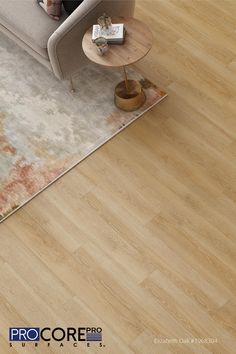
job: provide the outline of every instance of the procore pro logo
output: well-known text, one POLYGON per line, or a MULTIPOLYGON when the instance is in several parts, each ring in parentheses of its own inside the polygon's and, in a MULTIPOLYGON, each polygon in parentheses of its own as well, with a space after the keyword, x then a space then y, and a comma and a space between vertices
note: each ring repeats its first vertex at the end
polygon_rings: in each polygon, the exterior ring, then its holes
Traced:
POLYGON ((40 337, 40 328, 10 328, 9 331, 9 340, 12 341, 21 341, 25 342, 30 341, 39 341, 40 337))
POLYGON ((53 343, 58 343, 60 347, 64 347, 64 342, 71 342, 74 347, 77 347, 78 342, 86 342, 86 346, 89 347, 91 342, 98 342, 99 347, 106 347, 102 342, 103 338, 102 329, 101 327, 72 327, 64 328, 58 327, 54 328, 46 327, 42 328, 36 327, 10 327, 9 330, 9 337, 10 347, 13 347, 13 342, 22 342, 22 347, 26 347, 26 342, 33 342, 35 347, 39 347, 39 342, 45 342, 48 348, 53 343))

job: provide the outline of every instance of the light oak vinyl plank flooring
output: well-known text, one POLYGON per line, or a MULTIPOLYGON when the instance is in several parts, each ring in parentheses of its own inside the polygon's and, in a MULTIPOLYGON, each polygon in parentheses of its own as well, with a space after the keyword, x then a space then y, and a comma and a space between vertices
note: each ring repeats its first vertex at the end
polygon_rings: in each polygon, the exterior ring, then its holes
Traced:
MULTIPOLYGON (((23 353, 22 349, 16 345, 14 349, 8 347, 7 329, 12 326, 47 326, 54 327, 101 326, 104 332, 104 348, 87 348, 80 342, 77 349, 66 344, 64 353, 148 354, 235 354, 236 324, 236 279, 235 275, 236 243, 236 82, 236 2, 232 0, 138 0, 135 16, 149 24, 154 36, 153 50, 136 65, 143 74, 169 93, 169 97, 134 123, 0 225, 0 353, 23 353), (177 343, 173 340, 216 338, 218 343, 177 343), (172 343, 157 343, 158 338, 172 338, 172 343)), ((48 350, 42 343, 40 348, 26 347, 24 353, 57 353, 60 349, 52 344, 48 350)))

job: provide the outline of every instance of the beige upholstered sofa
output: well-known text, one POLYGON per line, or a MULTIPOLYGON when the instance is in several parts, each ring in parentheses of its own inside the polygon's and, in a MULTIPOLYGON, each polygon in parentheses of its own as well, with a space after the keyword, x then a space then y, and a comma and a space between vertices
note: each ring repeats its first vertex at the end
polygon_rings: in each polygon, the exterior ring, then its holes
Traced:
POLYGON ((47 16, 43 10, 38 5, 36 0, 0 0, 0 30, 16 42, 39 61, 55 73, 57 78, 62 79, 68 79, 85 63, 86 59, 83 53, 81 43, 84 32, 93 24, 96 23, 96 19, 105 12, 112 16, 132 16, 134 9, 134 0, 86 0, 68 17, 64 12, 60 22, 56 21, 47 16))

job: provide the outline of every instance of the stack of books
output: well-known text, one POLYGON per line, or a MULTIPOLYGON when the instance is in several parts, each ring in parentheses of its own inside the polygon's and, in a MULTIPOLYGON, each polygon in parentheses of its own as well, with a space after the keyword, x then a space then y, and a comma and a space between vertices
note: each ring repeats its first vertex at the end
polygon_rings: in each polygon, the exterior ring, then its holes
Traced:
POLYGON ((106 39, 108 44, 123 44, 125 36, 125 29, 124 24, 112 24, 108 29, 104 29, 99 25, 93 25, 92 38, 93 43, 97 38, 102 37, 106 39))

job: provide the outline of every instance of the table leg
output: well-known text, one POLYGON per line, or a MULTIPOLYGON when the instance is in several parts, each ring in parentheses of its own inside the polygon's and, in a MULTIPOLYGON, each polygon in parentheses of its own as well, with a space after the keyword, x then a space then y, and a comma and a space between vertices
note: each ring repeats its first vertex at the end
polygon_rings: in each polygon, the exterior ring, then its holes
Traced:
POLYGON ((125 83, 125 84, 127 92, 129 91, 128 79, 127 75, 126 68, 127 67, 123 66, 124 77, 125 81, 124 79, 125 83))

